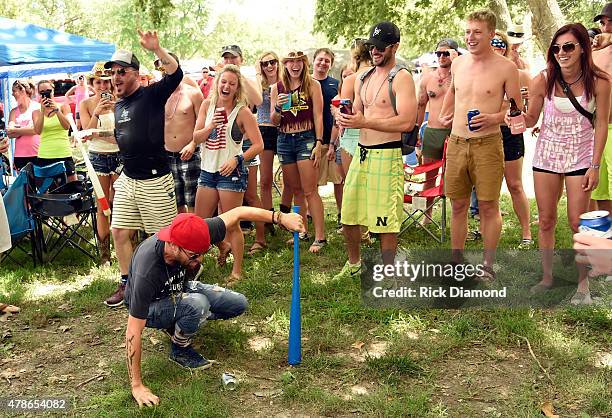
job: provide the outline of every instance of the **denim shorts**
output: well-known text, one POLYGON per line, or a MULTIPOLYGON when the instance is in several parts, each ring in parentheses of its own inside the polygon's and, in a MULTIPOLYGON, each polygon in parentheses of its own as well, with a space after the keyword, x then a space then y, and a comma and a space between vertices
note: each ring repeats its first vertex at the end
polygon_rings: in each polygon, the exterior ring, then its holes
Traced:
POLYGON ((245 192, 247 188, 248 170, 241 164, 228 176, 222 176, 218 171, 213 173, 201 170, 198 182, 198 187, 204 187, 219 190, 238 192, 245 192))
MULTIPOLYGON (((260 160, 259 155, 257 155, 253 158, 248 160, 245 160, 245 166, 249 167, 254 166, 259 166, 260 164, 260 160)), ((243 153, 247 151, 251 146, 252 144, 250 140, 245 138, 243 141, 242 149, 243 153)))
POLYGON ((282 165, 295 163, 298 161, 310 159, 315 143, 315 134, 313 130, 306 131, 293 133, 283 133, 279 132, 277 143, 277 153, 279 161, 282 165))
POLYGON ((89 157, 92 164, 96 173, 101 176, 107 176, 113 174, 120 174, 120 168, 122 164, 119 157, 119 153, 112 153, 106 154, 102 153, 90 152, 89 157))

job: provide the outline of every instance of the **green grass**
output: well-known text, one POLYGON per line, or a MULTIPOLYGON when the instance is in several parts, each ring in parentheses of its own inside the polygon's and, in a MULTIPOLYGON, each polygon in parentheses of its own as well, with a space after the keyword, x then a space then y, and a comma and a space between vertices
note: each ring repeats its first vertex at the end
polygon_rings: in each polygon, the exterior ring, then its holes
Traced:
MULTIPOLYGON (((53 265, 17 268, 7 264, 0 265, 0 299, 24 307, 10 341, 0 341, 0 357, 15 361, 27 352, 48 345, 55 355, 62 337, 39 330, 56 330, 60 324, 74 324, 71 334, 82 360, 53 363, 57 374, 70 374, 76 365, 86 371, 79 381, 97 373, 96 365, 101 358, 108 363, 109 376, 76 390, 74 385, 53 388, 43 379, 29 378, 29 393, 47 393, 52 389, 75 399, 75 415, 111 417, 140 416, 222 417, 275 415, 284 411, 290 415, 402 417, 507 416, 538 416, 541 403, 551 399, 560 416, 610 416, 612 409, 609 387, 612 383, 611 370, 595 366, 595 356, 612 348, 612 315, 608 308, 518 309, 374 309, 363 306, 359 281, 348 279, 332 280, 347 259, 342 238, 334 232, 335 208, 327 200, 329 244, 320 255, 307 254, 307 245, 301 244, 301 275, 303 362, 299 367, 287 367, 287 345, 292 278, 292 249, 283 243, 289 235, 280 232, 269 242, 269 251, 244 259, 245 279, 235 287, 249 298, 249 312, 235 320, 210 322, 198 332, 194 344, 206 357, 218 361, 211 369, 190 373, 167 360, 167 339, 158 332, 146 330, 142 368, 144 382, 162 399, 159 407, 140 411, 131 398, 121 345, 126 311, 110 312, 100 302, 116 288, 117 266, 100 269, 75 252, 62 254, 53 265), (233 371, 241 380, 236 391, 224 390, 219 377, 223 371, 233 371), (523 336, 528 339, 535 354, 553 381, 548 381, 529 352, 523 336), (260 351, 251 350, 252 338, 266 338, 270 345, 260 351), (86 341, 98 336, 101 345, 86 345, 86 341), (150 340, 151 335, 162 343, 155 347, 150 340), (482 412, 492 404, 496 411, 482 412)), ((502 207, 511 214, 505 217, 500 248, 514 248, 522 237, 507 197, 502 198, 502 207)), ((409 231, 401 237, 400 246, 410 249, 448 248, 448 241, 441 246, 418 231, 409 231)), ((219 283, 230 273, 230 266, 218 268, 213 258, 205 258, 204 282, 219 283)), ((558 245, 569 249, 572 237, 564 219, 560 218, 557 234, 558 245)), ((531 261, 513 266, 517 272, 536 268, 531 261)), ((481 242, 467 244, 469 248, 480 249, 481 242)), ((44 363, 44 352, 38 361, 44 363)))

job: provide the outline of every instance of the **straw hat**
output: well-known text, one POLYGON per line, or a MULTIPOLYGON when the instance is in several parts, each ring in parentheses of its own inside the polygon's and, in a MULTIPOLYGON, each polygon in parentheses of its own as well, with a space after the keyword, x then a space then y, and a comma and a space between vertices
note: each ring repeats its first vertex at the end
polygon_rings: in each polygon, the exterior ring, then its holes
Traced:
POLYGON ((288 61, 289 60, 302 59, 307 61, 309 59, 308 58, 304 52, 300 51, 290 51, 282 57, 281 61, 284 63, 288 61))
POLYGON ((92 68, 91 72, 87 77, 88 79, 92 79, 111 80, 111 77, 110 70, 104 68, 104 62, 96 62, 94 66, 92 68))

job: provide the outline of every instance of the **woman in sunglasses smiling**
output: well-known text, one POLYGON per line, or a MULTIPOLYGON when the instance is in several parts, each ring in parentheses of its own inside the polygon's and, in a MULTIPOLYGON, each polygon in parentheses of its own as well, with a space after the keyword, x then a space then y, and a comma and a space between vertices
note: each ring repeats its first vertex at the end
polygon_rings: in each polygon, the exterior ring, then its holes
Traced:
MULTIPOLYGON (((607 74, 593 64, 590 41, 586 28, 582 25, 575 23, 563 26, 555 34, 547 53, 547 69, 532 79, 530 90, 530 105, 525 118, 528 128, 536 125, 543 108, 543 118, 533 160, 534 182, 539 215, 539 245, 542 252, 543 278, 531 289, 534 293, 548 290, 553 286, 552 265, 558 200, 564 184, 567 192, 567 215, 570 226, 574 232, 578 231, 579 215, 587 211, 591 192, 598 184, 600 163, 607 136, 607 119, 610 103, 610 85, 607 74), (591 122, 580 110, 592 113, 596 110, 598 115, 606 115, 591 122), (575 106, 571 100, 572 95, 580 106, 575 106)), ((582 267, 579 271, 578 289, 571 302, 575 304, 591 304, 586 270, 582 267)))
MULTIPOLYGON (((263 53, 259 58, 256 68, 257 76, 261 86, 263 100, 261 105, 257 106, 257 120, 264 144, 264 150, 261 155, 260 176, 260 181, 261 201, 264 208, 273 208, 272 195, 273 169, 274 156, 276 153, 278 130, 271 120, 271 111, 270 96, 271 86, 275 85, 280 79, 280 72, 279 59, 276 53, 269 51, 263 53)), ((267 224, 267 229, 273 228, 273 224, 267 224)))
MULTIPOLYGON (((323 204, 317 188, 318 170, 321 154, 323 127, 322 113, 323 101, 322 90, 319 82, 310 76, 308 58, 302 51, 291 51, 282 60, 284 68, 279 82, 271 87, 272 122, 279 125, 279 134, 277 144, 277 153, 282 166, 284 187, 288 187, 293 194, 297 204, 301 206, 300 211, 305 220, 306 208, 303 202, 306 198, 315 229, 315 239, 308 251, 315 253, 326 245, 323 204)), ((308 236, 304 233, 299 237, 303 240, 307 240, 308 236)))

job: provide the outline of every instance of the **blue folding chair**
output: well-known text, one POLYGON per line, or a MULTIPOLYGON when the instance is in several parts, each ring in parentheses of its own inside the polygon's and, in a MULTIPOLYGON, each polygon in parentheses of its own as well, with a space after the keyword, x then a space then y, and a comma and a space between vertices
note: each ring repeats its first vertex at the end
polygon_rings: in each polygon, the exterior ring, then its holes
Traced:
POLYGON ((4 253, 1 260, 9 259, 18 264, 22 264, 15 257, 11 256, 11 252, 15 249, 19 249, 31 258, 35 267, 38 262, 42 263, 42 255, 41 242, 37 233, 35 221, 29 209, 27 202, 27 193, 28 179, 27 174, 22 170, 3 196, 3 200, 8 219, 12 245, 11 249, 4 253), (29 250, 23 245, 26 238, 29 238, 30 246, 29 250))

